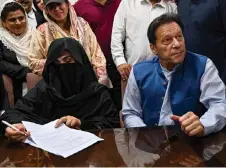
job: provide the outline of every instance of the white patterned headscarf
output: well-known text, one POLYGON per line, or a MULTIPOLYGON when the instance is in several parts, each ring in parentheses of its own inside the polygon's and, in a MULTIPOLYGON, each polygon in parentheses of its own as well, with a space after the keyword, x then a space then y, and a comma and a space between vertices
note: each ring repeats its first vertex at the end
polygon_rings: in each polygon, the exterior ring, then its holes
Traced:
MULTIPOLYGON (((26 15, 27 25, 26 30, 22 35, 18 36, 17 36, 6 29, 4 27, 2 23, 2 21, 0 18, 0 39, 2 42, 7 48, 8 49, 16 53, 16 56, 19 63, 23 66, 28 67, 28 52, 32 36, 32 32, 33 32, 32 28, 28 25, 28 20, 27 15, 26 15)), ((0 8, 0 16, 3 10, 6 5, 7 4, 12 2, 16 3, 18 3, 13 0, 7 0, 0 8)), ((18 4, 20 5, 19 2, 18 4)), ((24 13, 26 14, 26 12, 24 13)))
POLYGON ((71 35, 69 36, 52 20, 49 17, 47 13, 48 13, 46 8, 45 7, 43 13, 45 18, 49 24, 49 27, 54 38, 56 38, 56 36, 58 36, 62 38, 65 37, 72 37, 76 38, 75 37, 78 32, 78 36, 79 38, 77 39, 80 43, 82 46, 85 42, 84 35, 84 31, 81 20, 78 18, 76 13, 73 7, 69 1, 68 2, 69 8, 68 10, 70 18, 70 24, 71 22, 70 31, 71 35))

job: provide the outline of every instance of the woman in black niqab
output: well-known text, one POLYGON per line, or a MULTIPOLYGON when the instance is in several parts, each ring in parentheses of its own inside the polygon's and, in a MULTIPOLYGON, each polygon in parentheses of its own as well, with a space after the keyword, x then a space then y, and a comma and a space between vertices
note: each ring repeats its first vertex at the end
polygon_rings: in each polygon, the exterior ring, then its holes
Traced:
MULTIPOLYGON (((72 116, 78 118, 81 122, 80 128, 83 130, 109 128, 119 127, 119 117, 118 112, 109 94, 107 87, 98 83, 94 72, 85 51, 78 41, 71 38, 62 38, 54 41, 51 44, 48 51, 47 59, 43 73, 43 79, 20 100, 16 104, 13 108, 8 109, 0 118, 1 119, 13 124, 21 123, 23 121, 28 121, 40 124, 44 124, 66 116, 72 116), (73 58, 73 62, 68 62, 60 63, 59 60, 65 50, 73 58)), ((0 130, 4 135, 6 127, 4 125, 0 125, 0 130)))
POLYGON ((65 105, 72 104, 76 98, 78 94, 88 87, 92 82, 98 82, 87 55, 85 51, 78 41, 71 38, 61 38, 63 39, 53 41, 48 51, 46 64, 43 73, 43 77, 47 85, 47 89, 49 94, 54 100, 57 104, 60 103, 65 105), (61 57, 61 56, 64 51, 68 51, 75 61, 72 63, 66 63, 68 62, 62 64, 58 63, 57 59, 61 57))

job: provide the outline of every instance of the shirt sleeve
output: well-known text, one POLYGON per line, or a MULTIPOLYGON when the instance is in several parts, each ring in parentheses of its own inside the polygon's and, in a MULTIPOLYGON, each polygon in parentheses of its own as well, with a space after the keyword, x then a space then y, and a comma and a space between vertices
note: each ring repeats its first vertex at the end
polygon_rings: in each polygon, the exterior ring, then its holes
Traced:
POLYGON ((204 127, 204 131, 205 135, 210 134, 210 133, 219 131, 225 126, 226 122, 226 109, 225 90, 225 86, 223 82, 219 76, 218 72, 215 66, 212 61, 208 58, 206 65, 205 71, 201 79, 201 88, 200 86, 201 91, 200 102, 208 109, 205 113, 200 119, 201 122, 204 127))
POLYGON ((126 28, 126 16, 124 0, 122 0, 119 6, 115 15, 114 20, 112 32, 111 46, 111 50, 113 59, 116 66, 118 66, 122 64, 127 63, 126 59, 125 61, 124 52, 123 41, 125 40, 126 28))
POLYGON ((133 71, 133 69, 132 69, 130 74, 125 92, 123 103, 123 106, 122 113, 125 126, 126 127, 144 127, 147 125, 143 122, 143 118, 141 105, 141 101, 139 89, 136 82, 133 71))
POLYGON ((171 1, 167 2, 171 5, 172 9, 172 13, 178 14, 177 6, 175 2, 173 1, 171 1))

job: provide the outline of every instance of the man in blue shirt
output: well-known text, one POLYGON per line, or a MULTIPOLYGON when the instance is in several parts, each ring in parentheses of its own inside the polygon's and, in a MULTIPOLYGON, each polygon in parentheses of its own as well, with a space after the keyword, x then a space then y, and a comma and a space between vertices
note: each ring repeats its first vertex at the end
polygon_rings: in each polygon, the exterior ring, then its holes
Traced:
POLYGON ((184 25, 184 36, 186 43, 186 48, 190 51, 207 56, 209 58, 213 61, 217 68, 221 77, 222 77, 225 68, 226 48, 226 0, 178 0, 178 13, 184 25))
POLYGON ((125 127, 132 127, 155 126, 171 125, 175 124, 174 121, 179 121, 180 124, 183 131, 190 136, 200 136, 221 130, 226 125, 226 111, 225 90, 225 86, 218 74, 216 67, 210 59, 201 55, 186 51, 185 42, 182 31, 183 29, 183 25, 179 18, 179 16, 174 14, 164 14, 153 21, 150 25, 148 31, 148 37, 152 51, 157 57, 150 61, 146 61, 136 64, 131 71, 128 82, 123 103, 123 111, 122 111, 125 127))

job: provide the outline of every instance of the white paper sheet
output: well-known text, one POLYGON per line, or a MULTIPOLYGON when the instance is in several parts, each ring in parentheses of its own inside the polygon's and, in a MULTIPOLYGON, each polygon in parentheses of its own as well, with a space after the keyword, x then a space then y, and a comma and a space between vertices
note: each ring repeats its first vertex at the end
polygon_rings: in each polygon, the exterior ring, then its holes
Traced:
POLYGON ((55 123, 56 125, 57 120, 56 120, 44 125, 41 125, 29 122, 24 121, 22 122, 27 130, 31 133, 30 139, 26 139, 25 143, 27 143, 33 146, 40 148, 49 152, 57 155, 62 156, 65 158, 86 148, 99 141, 100 141, 104 140, 95 135, 88 132, 83 131, 69 128, 64 124, 57 128, 55 128, 55 123))

